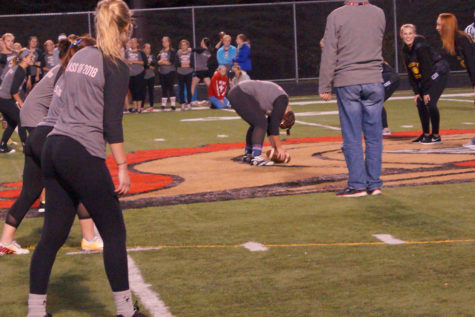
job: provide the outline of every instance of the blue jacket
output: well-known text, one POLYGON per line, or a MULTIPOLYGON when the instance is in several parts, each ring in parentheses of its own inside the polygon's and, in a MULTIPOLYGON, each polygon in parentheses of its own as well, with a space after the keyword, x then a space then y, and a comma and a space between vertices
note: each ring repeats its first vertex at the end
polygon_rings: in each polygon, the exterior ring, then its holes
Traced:
POLYGON ((217 54, 217 59, 219 66, 232 64, 233 60, 236 56, 236 47, 232 45, 229 46, 228 51, 224 51, 224 44, 222 47, 218 49, 217 54))
POLYGON ((233 60, 233 62, 237 62, 241 68, 243 70, 247 72, 251 71, 252 69, 252 65, 250 57, 251 55, 251 51, 249 46, 247 43, 243 43, 243 45, 239 48, 238 55, 233 60))

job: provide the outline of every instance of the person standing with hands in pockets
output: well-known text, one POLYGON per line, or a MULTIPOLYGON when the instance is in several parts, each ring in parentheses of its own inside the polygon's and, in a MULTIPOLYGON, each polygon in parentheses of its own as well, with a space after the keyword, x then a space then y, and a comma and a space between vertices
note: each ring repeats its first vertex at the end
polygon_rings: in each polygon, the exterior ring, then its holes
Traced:
POLYGON ((384 98, 384 91, 382 75, 382 42, 386 23, 383 10, 363 0, 346 1, 343 6, 333 11, 327 18, 320 68, 319 93, 321 98, 328 102, 331 98, 332 86, 336 88, 336 93, 343 139, 343 150, 349 173, 348 186, 336 195, 340 197, 356 197, 381 194, 382 182, 380 178, 382 166, 382 150, 381 115, 384 98), (364 157, 361 138, 362 132, 365 138, 366 148, 364 157))

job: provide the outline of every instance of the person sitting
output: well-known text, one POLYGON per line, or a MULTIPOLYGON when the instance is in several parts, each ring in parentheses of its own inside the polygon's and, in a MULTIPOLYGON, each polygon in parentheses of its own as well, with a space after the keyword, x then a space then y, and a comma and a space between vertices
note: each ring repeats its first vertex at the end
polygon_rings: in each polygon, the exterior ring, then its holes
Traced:
POLYGON ((228 84, 228 78, 226 74, 226 68, 224 65, 220 65, 214 74, 211 80, 210 85, 208 89, 208 94, 212 109, 222 109, 229 108, 229 102, 226 96, 225 98, 228 84))

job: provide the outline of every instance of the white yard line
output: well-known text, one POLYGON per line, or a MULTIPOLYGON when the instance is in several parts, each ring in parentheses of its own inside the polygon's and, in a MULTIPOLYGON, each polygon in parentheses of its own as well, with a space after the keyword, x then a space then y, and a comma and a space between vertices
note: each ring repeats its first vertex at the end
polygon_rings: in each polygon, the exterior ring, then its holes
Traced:
POLYGON ((394 238, 392 235, 388 234, 373 234, 372 236, 385 243, 385 244, 394 245, 404 244, 405 242, 405 241, 398 239, 394 238))
POLYGON ((253 242, 251 241, 243 244, 242 245, 242 246, 252 252, 262 252, 267 251, 270 249, 262 244, 257 242, 253 242))
POLYGON ((474 104, 472 103, 475 103, 471 100, 458 99, 446 98, 441 98, 439 99, 443 101, 447 101, 462 102, 474 104))
POLYGON ((143 305, 150 313, 152 317, 171 317, 173 316, 167 307, 164 303, 160 298, 159 294, 155 292, 151 289, 151 285, 146 283, 143 278, 139 269, 132 258, 128 255, 128 260, 129 282, 131 291, 138 297, 140 301, 143 305))
POLYGON ((328 129, 333 130, 340 131, 341 129, 342 128, 326 125, 314 123, 312 123, 296 120, 295 123, 296 123, 309 126, 319 127, 328 129))

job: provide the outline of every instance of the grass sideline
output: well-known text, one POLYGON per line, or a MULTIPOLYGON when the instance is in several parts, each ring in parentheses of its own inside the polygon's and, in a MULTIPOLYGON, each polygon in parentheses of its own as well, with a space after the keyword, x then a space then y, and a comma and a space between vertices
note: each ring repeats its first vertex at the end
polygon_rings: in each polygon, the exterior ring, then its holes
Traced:
MULTIPOLYGON (((326 246, 271 248, 268 252, 252 253, 243 248, 203 248, 169 249, 131 253, 146 282, 150 284, 175 316, 469 316, 475 315, 472 296, 475 282, 475 257, 472 242, 459 243, 416 245, 326 246)), ((252 241, 268 244, 304 243, 375 242, 371 234, 388 233, 402 240, 419 241, 474 238, 475 214, 475 189, 472 182, 459 184, 403 187, 384 189, 384 195, 359 199, 336 199, 333 193, 264 198, 128 210, 124 212, 128 233, 128 246, 239 244, 252 241)), ((66 256, 71 249, 78 249, 80 238, 79 228, 76 223, 54 266, 48 296, 48 310, 56 316, 114 316, 113 303, 100 255, 66 256)), ((179 121, 186 118, 235 115, 230 112, 204 110, 179 113, 132 114, 124 116, 124 122, 127 151, 194 146, 214 143, 243 141, 246 125, 240 120, 191 123, 179 121), (228 134, 228 138, 218 138, 217 134, 228 134), (154 138, 164 138, 165 142, 155 142, 154 138)), ((0 270, 3 276, 0 285, 0 316, 26 316, 30 256, 0 256, 0 270)), ((475 106, 466 102, 441 101, 439 107, 441 114, 441 128, 468 129, 475 127, 464 123, 475 122, 475 106)), ((391 131, 417 130, 420 124, 412 100, 394 100, 386 103, 391 131)), ((0 182, 20 180, 23 165, 22 152, 0 157, 0 182)), ((42 218, 25 219, 19 229, 17 239, 23 246, 34 246, 40 237, 42 218)), ((341 133, 323 128, 295 125, 290 138, 333 135, 341 133)), ((302 117, 301 121, 339 126, 338 115, 302 117)), ((336 110, 336 103, 293 107, 296 112, 336 110)), ((454 99, 473 100, 469 97, 458 97, 454 99)), ((408 91, 397 95, 411 95, 408 91)))

